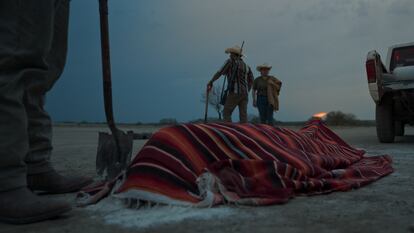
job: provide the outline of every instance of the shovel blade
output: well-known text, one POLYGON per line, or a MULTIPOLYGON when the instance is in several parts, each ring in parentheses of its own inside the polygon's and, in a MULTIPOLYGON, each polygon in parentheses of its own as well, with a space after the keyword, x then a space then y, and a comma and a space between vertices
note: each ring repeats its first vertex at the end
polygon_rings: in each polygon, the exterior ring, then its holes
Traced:
POLYGON ((110 180, 114 178, 127 168, 130 162, 132 151, 134 134, 131 130, 126 133, 118 130, 117 135, 119 142, 119 152, 116 144, 115 137, 111 134, 104 132, 99 132, 98 144, 96 162, 96 167, 97 173, 102 179, 106 180, 110 180))

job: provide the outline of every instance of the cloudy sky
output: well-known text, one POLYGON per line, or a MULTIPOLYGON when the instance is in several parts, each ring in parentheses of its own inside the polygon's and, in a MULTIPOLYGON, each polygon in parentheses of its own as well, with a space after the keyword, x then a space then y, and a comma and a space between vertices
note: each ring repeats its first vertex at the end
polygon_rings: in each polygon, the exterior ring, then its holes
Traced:
MULTIPOLYGON (((112 66, 113 76, 114 106, 117 121, 128 122, 155 122, 163 118, 176 118, 180 122, 203 117, 204 107, 200 100, 207 82, 227 58, 224 49, 245 41, 246 62, 254 69, 258 63, 266 62, 273 65, 272 74, 284 82, 281 97, 281 110, 276 116, 279 121, 306 120, 313 112, 339 110, 353 114, 362 119, 374 119, 374 104, 369 95, 365 74, 365 58, 368 50, 377 49, 385 60, 387 47, 394 44, 414 41, 414 32, 411 28, 414 5, 412 0, 212 0, 109 0, 112 66)), ((70 31, 68 61, 63 75, 48 97, 47 108, 55 121, 104 121, 100 57, 98 0, 71 0, 70 31)), ((249 114, 257 114, 257 110, 249 104, 249 114)), ((237 111, 233 118, 238 120, 237 111)))

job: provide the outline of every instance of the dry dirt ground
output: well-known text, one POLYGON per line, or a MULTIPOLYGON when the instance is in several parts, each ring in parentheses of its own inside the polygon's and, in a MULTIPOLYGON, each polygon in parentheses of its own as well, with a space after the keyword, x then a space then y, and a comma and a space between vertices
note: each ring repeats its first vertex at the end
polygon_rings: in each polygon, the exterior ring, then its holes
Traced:
MULTIPOLYGON (((17 226, 0 224, 0 232, 16 233, 89 232, 105 233, 110 232, 178 232, 182 233, 191 232, 288 232, 331 232, 414 232, 414 159, 414 136, 399 137, 395 144, 380 144, 376 141, 375 128, 371 127, 358 127, 356 128, 333 128, 337 133, 354 146, 366 149, 369 154, 390 154, 394 160, 394 173, 366 187, 354 191, 309 197, 296 197, 286 204, 263 207, 252 207, 224 206, 207 209, 200 209, 164 206, 134 210, 126 209, 114 200, 108 199, 95 206, 84 208, 75 208, 70 214, 57 219, 31 225, 17 226)), ((94 164, 97 141, 97 132, 102 129, 95 127, 77 127, 59 126, 55 127, 54 154, 53 161, 56 167, 64 173, 75 173, 94 176, 94 164)), ((137 132, 146 132, 156 130, 155 128, 136 127, 131 129, 137 132)), ((58 196, 74 203, 74 194, 58 196)), ((143 144, 144 141, 136 141, 134 145, 135 154, 143 144)), ((414 129, 408 129, 406 133, 414 135, 414 129)))

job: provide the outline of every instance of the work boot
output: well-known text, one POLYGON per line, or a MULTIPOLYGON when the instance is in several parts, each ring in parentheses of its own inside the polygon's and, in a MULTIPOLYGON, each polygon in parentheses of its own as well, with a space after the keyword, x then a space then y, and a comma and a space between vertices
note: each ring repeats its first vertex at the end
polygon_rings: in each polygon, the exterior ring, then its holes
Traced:
POLYGON ((66 202, 53 199, 45 197, 40 197, 31 192, 30 190, 26 187, 4 192, 0 192, 0 221, 13 224, 25 224, 42 221, 56 217, 71 210, 71 206, 66 202))
POLYGON ((86 177, 78 176, 63 176, 59 174, 54 170, 45 173, 33 174, 27 176, 27 180, 28 188, 34 191, 40 191, 45 192, 51 194, 58 194, 74 192, 78 191, 82 188, 92 183, 92 179, 86 177))

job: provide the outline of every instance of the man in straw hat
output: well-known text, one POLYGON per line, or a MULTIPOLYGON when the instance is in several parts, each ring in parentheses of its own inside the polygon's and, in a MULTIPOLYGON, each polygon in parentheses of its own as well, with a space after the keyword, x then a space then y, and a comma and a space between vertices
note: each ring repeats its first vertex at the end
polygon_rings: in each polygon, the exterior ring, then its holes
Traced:
POLYGON ((238 46, 225 49, 225 53, 229 54, 230 57, 218 72, 213 76, 212 80, 209 81, 207 86, 209 91, 212 88, 213 82, 220 78, 222 76, 226 76, 228 80, 227 89, 227 96, 224 104, 223 115, 225 121, 231 122, 231 116, 237 105, 239 107, 239 111, 240 123, 247 123, 247 112, 248 94, 252 86, 254 77, 250 68, 242 59, 242 49, 238 46))
POLYGON ((260 118, 261 123, 266 124, 273 125, 273 112, 279 110, 279 100, 278 98, 282 84, 282 82, 276 78, 269 75, 269 71, 273 68, 269 64, 265 63, 264 64, 257 66, 257 70, 262 74, 254 80, 252 93, 253 97, 253 106, 258 108, 259 112, 260 118))

